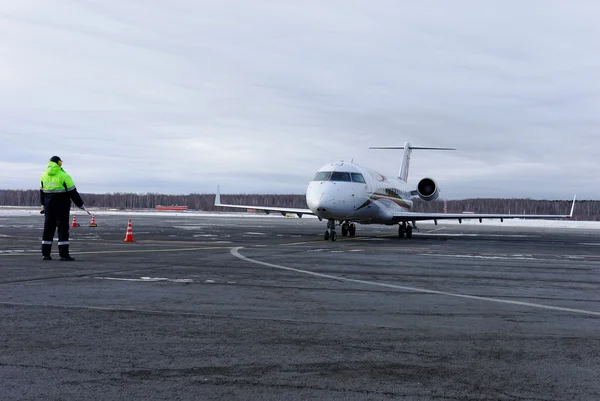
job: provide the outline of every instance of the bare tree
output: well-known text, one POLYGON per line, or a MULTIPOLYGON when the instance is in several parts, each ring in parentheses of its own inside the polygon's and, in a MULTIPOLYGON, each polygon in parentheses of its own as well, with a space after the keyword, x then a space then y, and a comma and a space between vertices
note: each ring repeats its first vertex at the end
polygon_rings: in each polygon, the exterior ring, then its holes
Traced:
MULTIPOLYGON (((215 194, 200 194, 174 195, 154 193, 146 193, 142 194, 117 192, 106 194, 81 194, 87 206, 92 207, 118 209, 154 209, 157 205, 168 206, 175 205, 186 206, 191 210, 216 211, 225 211, 229 209, 214 206, 215 194)), ((459 200, 446 200, 447 212, 501 213, 512 214, 567 214, 570 210, 571 200, 540 200, 528 199, 472 198, 459 200)), ((300 194, 236 194, 221 196, 223 203, 246 205, 276 206, 294 208, 307 208, 305 196, 300 194)), ((0 206, 40 206, 39 190, 0 190, 0 206)), ((592 200, 578 200, 575 208, 574 219, 600 221, 600 201, 592 200)), ((444 200, 429 202, 415 199, 414 211, 444 213, 444 200)))

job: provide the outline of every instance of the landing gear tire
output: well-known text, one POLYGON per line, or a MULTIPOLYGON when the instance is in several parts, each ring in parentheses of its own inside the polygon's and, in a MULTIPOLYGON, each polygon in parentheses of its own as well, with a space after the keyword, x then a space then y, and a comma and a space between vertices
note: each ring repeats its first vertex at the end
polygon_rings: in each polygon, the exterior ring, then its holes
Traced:
POLYGON ((349 232, 349 225, 347 223, 343 223, 341 227, 341 232, 342 236, 347 236, 349 232))
POLYGON ((326 231, 324 235, 324 239, 325 241, 329 240, 330 234, 329 236, 329 231, 326 231))
POLYGON ((331 241, 336 241, 337 237, 337 235, 335 231, 331 233, 331 241))
POLYGON ((356 229, 355 224, 350 224, 348 230, 350 236, 353 237, 355 236, 356 229))
POLYGON ((406 229, 401 225, 400 224, 398 231, 398 236, 399 238, 403 238, 405 237, 406 229))
POLYGON ((406 235, 406 238, 412 238, 413 231, 413 227, 409 224, 407 223, 403 223, 399 225, 398 232, 398 237, 403 239, 406 235))

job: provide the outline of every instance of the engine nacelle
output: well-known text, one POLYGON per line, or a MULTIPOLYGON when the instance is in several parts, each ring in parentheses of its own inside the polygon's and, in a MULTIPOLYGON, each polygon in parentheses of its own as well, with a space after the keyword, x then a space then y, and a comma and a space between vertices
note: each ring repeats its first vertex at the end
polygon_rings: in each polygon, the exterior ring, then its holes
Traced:
POLYGON ((422 200, 427 201, 435 201, 439 196, 439 189, 437 185, 433 179, 429 178, 424 178, 419 181, 417 188, 417 194, 422 200))

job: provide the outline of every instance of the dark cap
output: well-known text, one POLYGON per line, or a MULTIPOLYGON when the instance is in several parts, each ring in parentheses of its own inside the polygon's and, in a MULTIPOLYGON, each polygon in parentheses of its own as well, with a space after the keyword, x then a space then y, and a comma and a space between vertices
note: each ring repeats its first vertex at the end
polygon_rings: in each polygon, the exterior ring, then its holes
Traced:
POLYGON ((56 156, 52 156, 50 159, 51 162, 59 163, 57 162, 62 161, 60 157, 56 156))

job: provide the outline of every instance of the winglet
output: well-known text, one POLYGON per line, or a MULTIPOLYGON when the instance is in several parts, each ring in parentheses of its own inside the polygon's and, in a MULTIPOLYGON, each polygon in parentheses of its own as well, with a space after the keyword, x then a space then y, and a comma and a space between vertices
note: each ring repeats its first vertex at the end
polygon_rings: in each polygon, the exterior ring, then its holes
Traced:
POLYGON ((573 201, 570 213, 569 218, 572 218, 574 211, 574 209, 576 201, 576 196, 575 194, 573 201))
POLYGON ((220 188, 221 187, 217 186, 216 197, 215 196, 215 201, 214 205, 217 206, 219 206, 221 204, 220 195, 220 188))

